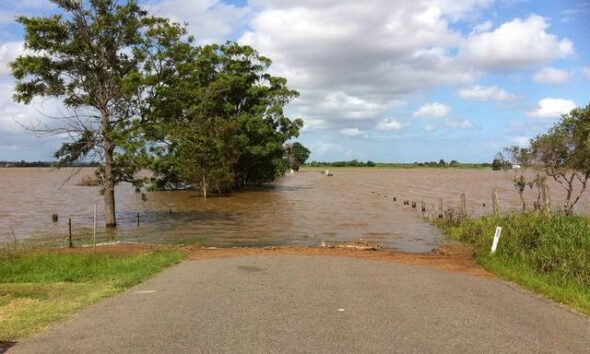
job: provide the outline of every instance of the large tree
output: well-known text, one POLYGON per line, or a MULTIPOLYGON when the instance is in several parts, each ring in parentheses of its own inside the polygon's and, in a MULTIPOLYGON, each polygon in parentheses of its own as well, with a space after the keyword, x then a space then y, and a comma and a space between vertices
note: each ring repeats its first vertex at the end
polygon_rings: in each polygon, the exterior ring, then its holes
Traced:
POLYGON ((168 27, 167 38, 182 35, 180 27, 170 26, 166 20, 151 17, 135 1, 107 0, 49 0, 59 8, 59 14, 46 17, 19 17, 16 21, 24 26, 26 54, 18 57, 11 65, 12 72, 17 81, 14 97, 16 101, 28 104, 37 96, 58 98, 73 113, 62 119, 63 125, 51 131, 59 133, 67 133, 73 138, 71 142, 66 143, 55 153, 60 165, 83 159, 100 159, 102 163, 98 171, 104 195, 106 227, 116 227, 115 198, 115 186, 118 182, 126 180, 138 182, 132 177, 141 166, 141 159, 134 155, 144 152, 144 143, 140 128, 146 123, 142 112, 143 102, 148 94, 142 75, 145 65, 146 53, 151 53, 153 44, 160 43, 161 33, 168 27))
POLYGON ((269 182, 285 172, 288 166, 284 156, 284 143, 297 135, 302 123, 301 119, 291 120, 284 114, 283 107, 298 94, 286 86, 286 79, 269 74, 270 60, 258 54, 253 48, 232 43, 217 45, 195 46, 189 41, 169 48, 169 53, 164 55, 168 59, 158 70, 155 89, 156 93, 151 102, 153 120, 159 122, 150 129, 154 142, 152 149, 155 155, 154 166, 157 186, 161 188, 185 187, 187 183, 195 186, 196 179, 186 176, 200 176, 198 185, 208 186, 210 182, 204 183, 203 176, 209 175, 209 181, 219 180, 219 189, 225 185, 227 174, 210 171, 229 171, 234 187, 269 182), (198 141, 209 146, 190 147, 191 140, 195 145, 198 141), (208 153, 212 159, 205 158, 208 153))

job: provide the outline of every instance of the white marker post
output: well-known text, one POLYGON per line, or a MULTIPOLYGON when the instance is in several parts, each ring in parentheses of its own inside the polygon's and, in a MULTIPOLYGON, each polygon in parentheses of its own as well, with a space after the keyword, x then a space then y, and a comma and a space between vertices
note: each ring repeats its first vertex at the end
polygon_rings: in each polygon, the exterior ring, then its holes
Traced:
POLYGON ((498 226, 496 229, 494 237, 493 242, 491 249, 491 253, 494 254, 496 251, 499 240, 501 235, 502 229, 503 228, 498 226))

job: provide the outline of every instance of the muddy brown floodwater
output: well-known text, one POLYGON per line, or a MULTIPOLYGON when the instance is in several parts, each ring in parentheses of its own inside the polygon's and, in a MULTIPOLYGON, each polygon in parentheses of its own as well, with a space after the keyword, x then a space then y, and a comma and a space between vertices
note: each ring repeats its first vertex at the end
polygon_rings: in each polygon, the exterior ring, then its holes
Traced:
MULTIPOLYGON (((209 246, 317 245, 322 242, 350 241, 362 238, 379 244, 385 247, 414 252, 428 251, 442 243, 442 237, 438 231, 423 220, 419 202, 424 201, 427 207, 426 217, 438 207, 438 198, 443 198, 445 208, 457 206, 461 193, 466 193, 469 213, 477 216, 491 211, 491 190, 498 187, 501 205, 505 209, 519 208, 518 194, 512 189, 509 173, 470 169, 364 169, 333 169, 334 177, 328 177, 320 173, 321 169, 308 169, 288 175, 271 185, 203 200, 198 193, 188 191, 148 193, 148 201, 142 201, 129 185, 117 186, 117 207, 119 227, 114 232, 99 230, 99 238, 159 243, 188 243, 197 241, 209 246), (404 200, 417 201, 417 209, 402 205, 404 200), (137 227, 137 213, 140 213, 140 223, 137 227)), ((18 240, 54 240, 62 242, 67 232, 68 218, 72 218, 75 238, 89 239, 91 233, 93 208, 95 201, 102 212, 102 199, 95 187, 82 187, 75 184, 83 177, 93 173, 89 168, 84 170, 64 184, 65 180, 76 171, 71 169, 0 168, 0 242, 11 242, 14 234, 18 240), (59 214, 59 222, 53 223, 51 219, 51 214, 59 214)), ((552 183, 551 190, 556 203, 563 195, 559 186, 552 183)), ((587 197, 578 206, 578 212, 585 212, 588 202, 587 197)), ((533 191, 527 191, 527 198, 531 204, 535 197, 533 191)), ((99 213, 99 225, 103 225, 103 215, 99 213)))

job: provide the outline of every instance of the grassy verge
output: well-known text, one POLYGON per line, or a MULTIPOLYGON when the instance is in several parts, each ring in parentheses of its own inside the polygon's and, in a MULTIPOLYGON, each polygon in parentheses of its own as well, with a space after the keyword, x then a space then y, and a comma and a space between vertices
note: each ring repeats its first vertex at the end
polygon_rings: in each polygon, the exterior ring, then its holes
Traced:
POLYGON ((590 316, 590 219, 582 217, 571 217, 558 215, 546 216, 535 214, 515 214, 501 217, 485 217, 463 221, 459 224, 450 224, 438 223, 446 235, 453 239, 472 245, 474 248, 477 260, 483 267, 501 277, 512 281, 530 290, 541 294, 551 299, 571 306, 590 316), (494 255, 490 255, 490 248, 496 226, 502 226, 503 230, 497 251, 494 255))
POLYGON ((7 342, 30 335, 44 328, 50 323, 64 318, 76 311, 105 297, 113 295, 136 284, 167 267, 180 261, 184 255, 180 251, 168 250, 164 251, 148 250, 126 254, 122 253, 104 254, 65 252, 58 252, 47 250, 5 252, 0 255, 0 342, 7 342))

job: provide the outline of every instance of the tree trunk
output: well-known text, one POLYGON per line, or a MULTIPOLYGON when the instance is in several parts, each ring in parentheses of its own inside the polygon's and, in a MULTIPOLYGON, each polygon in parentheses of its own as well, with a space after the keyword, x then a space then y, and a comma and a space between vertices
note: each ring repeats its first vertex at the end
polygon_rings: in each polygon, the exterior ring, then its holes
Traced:
POLYGON ((572 214, 573 206, 572 204, 571 206, 571 200, 573 192, 573 183, 570 179, 568 186, 566 197, 564 203, 564 213, 568 216, 572 214))
POLYGON ((201 187, 202 194, 204 199, 207 199, 208 184, 205 176, 202 176, 201 187))
POLYGON ((106 111, 102 111, 102 127, 103 141, 105 153, 104 158, 104 174, 103 179, 104 197, 105 219, 107 228, 115 228, 117 224, 116 221, 115 196, 115 178, 113 169, 114 167, 114 145, 109 136, 110 127, 109 123, 109 115, 106 111))
POLYGON ((519 195, 522 205, 522 211, 523 213, 526 212, 526 202, 524 198, 523 191, 519 191, 519 195))

